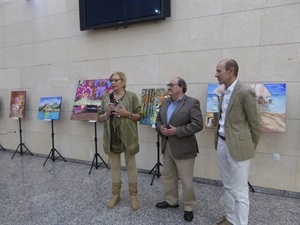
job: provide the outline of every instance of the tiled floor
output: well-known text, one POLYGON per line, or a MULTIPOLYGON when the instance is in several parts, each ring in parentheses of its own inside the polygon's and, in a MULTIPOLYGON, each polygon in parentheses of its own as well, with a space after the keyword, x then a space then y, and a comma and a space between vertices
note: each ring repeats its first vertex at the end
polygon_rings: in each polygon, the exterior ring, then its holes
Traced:
MULTIPOLYGON (((155 204, 162 199, 162 187, 159 178, 155 177, 152 187, 150 184, 153 176, 145 172, 139 172, 139 199, 142 207, 136 212, 131 211, 129 196, 126 171, 122 171, 122 177, 123 183, 120 203, 113 209, 107 209, 106 203, 110 195, 110 170, 105 167, 93 168, 89 176, 90 165, 81 163, 57 160, 54 162, 49 159, 44 167, 45 158, 34 156, 16 154, 12 160, 12 152, 0 150, 0 225, 91 225, 95 224, 100 225, 180 225, 184 224, 213 225, 223 215, 222 208, 222 187, 200 183, 194 183, 198 200, 194 221, 190 223, 184 221, 182 208, 160 210, 155 208, 155 204)), ((300 199, 250 192, 251 208, 249 218, 249 225, 300 225, 300 199)))

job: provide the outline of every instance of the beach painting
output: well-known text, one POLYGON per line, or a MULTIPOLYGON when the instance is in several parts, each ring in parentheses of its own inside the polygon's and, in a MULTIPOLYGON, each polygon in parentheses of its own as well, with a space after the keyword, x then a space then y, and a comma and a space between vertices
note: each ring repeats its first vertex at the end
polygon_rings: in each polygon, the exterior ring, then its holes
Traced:
POLYGON ((37 118, 40 120, 44 120, 48 121, 55 120, 59 120, 60 118, 61 107, 62 101, 62 97, 41 97, 39 103, 38 114, 37 118))
POLYGON ((9 118, 17 119, 20 118, 24 118, 25 116, 25 105, 26 95, 26 91, 12 91, 11 94, 10 107, 9 118))
MULTIPOLYGON (((255 90, 257 98, 258 105, 261 112, 262 120, 262 132, 279 133, 285 133, 286 129, 286 84, 284 83, 269 84, 257 83, 249 84, 249 86, 255 90)), ((206 107, 205 128, 216 128, 218 120, 218 102, 222 94, 224 89, 224 85, 214 84, 208 84, 207 94, 206 107)))
POLYGON ((97 113, 101 105, 101 101, 103 96, 108 93, 112 90, 111 86, 111 82, 107 79, 94 79, 90 80, 79 80, 76 92, 71 115, 71 120, 92 121, 98 121, 97 113))
POLYGON ((157 112, 158 114, 161 105, 163 101, 167 98, 168 98, 168 94, 167 89, 163 88, 150 88, 148 89, 142 89, 141 105, 142 107, 142 116, 140 122, 140 124, 145 125, 154 125, 156 122, 157 112))

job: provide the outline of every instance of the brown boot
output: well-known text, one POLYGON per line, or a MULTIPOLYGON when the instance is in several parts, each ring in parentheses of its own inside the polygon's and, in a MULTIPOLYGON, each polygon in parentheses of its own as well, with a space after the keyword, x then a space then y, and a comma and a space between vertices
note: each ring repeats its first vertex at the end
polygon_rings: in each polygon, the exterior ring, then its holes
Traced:
POLYGON ((107 204, 107 207, 110 208, 114 208, 116 204, 120 201, 120 196, 121 182, 112 182, 112 196, 110 200, 107 204))
POLYGON ((131 200, 131 204, 132 210, 136 211, 137 210, 138 210, 140 206, 137 196, 137 183, 129 183, 129 191, 131 200))

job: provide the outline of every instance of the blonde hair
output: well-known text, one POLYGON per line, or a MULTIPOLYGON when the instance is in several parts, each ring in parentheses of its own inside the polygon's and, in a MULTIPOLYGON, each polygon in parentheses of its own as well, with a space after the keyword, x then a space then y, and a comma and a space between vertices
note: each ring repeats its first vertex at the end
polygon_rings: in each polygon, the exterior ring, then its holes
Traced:
POLYGON ((125 90, 126 86, 126 81, 127 83, 126 74, 123 72, 118 71, 113 73, 112 73, 109 79, 111 79, 113 75, 118 75, 120 77, 121 81, 125 83, 124 88, 125 90))

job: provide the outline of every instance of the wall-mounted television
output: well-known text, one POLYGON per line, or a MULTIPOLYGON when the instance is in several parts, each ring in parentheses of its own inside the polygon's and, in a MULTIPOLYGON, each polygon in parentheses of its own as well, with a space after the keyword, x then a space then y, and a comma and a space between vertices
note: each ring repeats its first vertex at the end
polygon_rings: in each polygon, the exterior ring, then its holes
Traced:
POLYGON ((163 20, 167 17, 171 17, 170 0, 79 0, 80 30, 98 29, 111 27, 126 26, 130 24, 153 21, 163 20))

